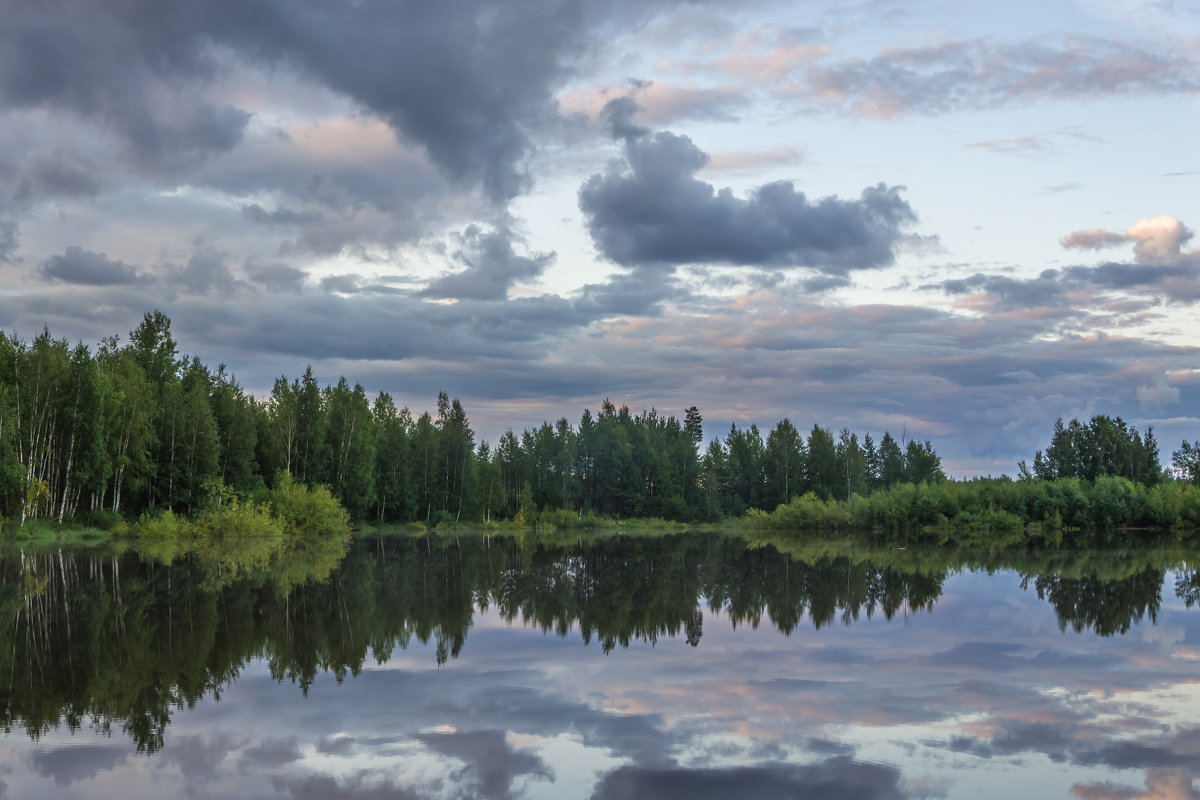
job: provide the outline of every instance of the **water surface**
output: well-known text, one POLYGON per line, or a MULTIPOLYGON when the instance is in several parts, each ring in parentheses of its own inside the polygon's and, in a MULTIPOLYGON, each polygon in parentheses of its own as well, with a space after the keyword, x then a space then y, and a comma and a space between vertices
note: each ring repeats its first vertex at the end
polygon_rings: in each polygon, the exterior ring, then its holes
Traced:
POLYGON ((366 538, 341 546, 213 557, 175 552, 7 552, 0 563, 0 691, 6 691, 6 732, 0 763, 3 797, 513 798, 770 797, 883 798, 1187 798, 1196 796, 1200 746, 1200 621, 1197 558, 1183 550, 1007 556, 756 543, 715 533, 637 538, 366 538))

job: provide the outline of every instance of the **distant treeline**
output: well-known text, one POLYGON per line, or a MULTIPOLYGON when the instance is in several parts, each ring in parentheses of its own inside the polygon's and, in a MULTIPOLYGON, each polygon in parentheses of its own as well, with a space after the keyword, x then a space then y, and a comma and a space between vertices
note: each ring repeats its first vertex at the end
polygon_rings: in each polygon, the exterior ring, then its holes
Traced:
POLYGON ((898 484, 873 493, 834 500, 806 494, 769 512, 749 511, 745 522, 754 530, 867 530, 887 534, 902 534, 903 540, 968 541, 976 533, 993 545, 1061 544, 1067 531, 1072 544, 1101 544, 1129 538, 1117 529, 1200 529, 1200 449, 1185 440, 1173 455, 1174 476, 1162 468, 1152 427, 1141 433, 1118 417, 1098 415, 1085 424, 1073 419, 1065 426, 1060 418, 1053 427, 1049 448, 1036 453, 1032 471, 1024 461, 1018 463, 1019 481, 1006 478, 977 478, 973 480, 898 484))
MULTIPOLYGON (((510 520, 528 524, 547 511, 555 516, 715 520, 774 509, 802 497, 806 503, 849 502, 903 486, 938 485, 946 480, 932 443, 884 435, 879 439, 813 425, 806 437, 786 418, 763 436, 754 424, 704 443, 703 420, 695 405, 678 418, 652 410, 636 413, 605 400, 595 415, 586 409, 575 426, 565 418, 517 433, 509 429, 494 446, 477 440, 460 401, 440 392, 434 412, 415 415, 383 392, 370 401, 364 388, 341 377, 334 386, 320 386, 309 367, 299 379, 278 378, 267 398, 249 396, 222 364, 213 371, 196 357, 180 357, 167 316, 149 312, 123 345, 115 335, 102 341, 95 350, 54 337, 45 329, 28 344, 13 334, 0 337, 0 518, 23 522, 31 517, 105 524, 151 512, 190 514, 234 497, 263 504, 282 474, 310 486, 325 485, 354 519, 383 523, 510 520)), ((1164 478, 1152 429, 1140 434, 1118 418, 1096 417, 1088 424, 1056 425, 1050 446, 1020 471, 1030 481, 1116 476, 1146 487, 1164 478)), ((1180 473, 1200 481, 1196 450, 1186 440, 1175 456, 1180 473)), ((919 508, 900 510, 917 520, 919 508)))

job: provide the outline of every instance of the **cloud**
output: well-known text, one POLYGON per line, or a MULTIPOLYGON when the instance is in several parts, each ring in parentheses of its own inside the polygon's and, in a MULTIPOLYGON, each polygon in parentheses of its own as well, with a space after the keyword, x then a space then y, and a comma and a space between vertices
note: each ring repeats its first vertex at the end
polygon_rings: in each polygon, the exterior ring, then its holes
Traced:
POLYGON ((1073 249, 1079 249, 1098 250, 1120 245, 1128 241, 1127 235, 1101 229, 1093 229, 1089 230, 1077 231, 1062 238, 1060 242, 1064 248, 1073 249))
POLYGON ((87 2, 48 5, 7 2, 4 9, 6 24, 0 32, 0 101, 9 109, 53 108, 117 136, 131 165, 142 171, 153 173, 176 171, 237 146, 249 122, 251 114, 226 103, 210 101, 199 89, 210 81, 216 69, 202 25, 186 24, 201 21, 194 9, 178 7, 150 14, 137 3, 119 7, 87 2))
POLYGON ((593 800, 656 798, 687 798, 691 800, 705 800, 738 796, 753 797, 817 797, 839 800, 858 798, 862 800, 903 800, 907 795, 900 787, 900 772, 894 768, 857 761, 844 757, 835 757, 816 764, 800 766, 780 764, 746 767, 715 768, 676 767, 654 768, 626 766, 607 773, 598 784, 591 796, 593 800))
POLYGON ((751 105, 751 97, 743 85, 698 86, 675 84, 659 80, 637 80, 614 86, 596 86, 573 90, 560 98, 561 111, 566 114, 581 115, 589 120, 605 121, 608 109, 614 101, 627 101, 640 123, 657 126, 665 126, 687 121, 736 121, 738 112, 751 105))
POLYGON ((368 4, 335 9, 320 3, 285 4, 262 2, 251 13, 230 14, 228 22, 208 21, 222 40, 259 59, 287 66, 350 98, 391 125, 401 137, 421 145, 434 163, 455 181, 481 185, 489 197, 498 202, 517 196, 530 181, 523 164, 532 147, 532 132, 556 117, 552 90, 566 75, 563 58, 579 46, 586 31, 579 3, 563 3, 549 8, 540 3, 520 2, 499 14, 490 2, 462 3, 453 6, 368 4), (347 47, 353 48, 356 58, 345 58, 347 47))
POLYGON ((74 146, 61 146, 45 152, 37 153, 33 158, 28 171, 28 175, 37 194, 44 197, 81 198, 94 198, 102 188, 101 168, 91 156, 74 146))
POLYGON ((269 264, 251 264, 246 267, 246 274, 250 281, 256 283, 273 292, 297 293, 303 289, 307 276, 304 271, 284 264, 273 263, 269 264))
POLYGON ((277 767, 300 760, 301 755, 297 739, 293 736, 285 739, 266 739, 255 745, 242 750, 239 759, 239 763, 242 770, 248 772, 255 772, 277 767))
POLYGON ((1044 152, 1053 148, 1047 139, 1041 136, 1028 135, 1014 138, 984 141, 967 144, 967 149, 983 149, 1001 153, 1044 152))
POLYGON ((16 222, 12 220, 0 219, 0 263, 13 263, 17 260, 15 253, 19 246, 18 228, 16 222))
POLYGON ((1148 770, 1145 782, 1145 791, 1134 787, 1116 785, 1110 782, 1098 783, 1076 784, 1071 788, 1071 795, 1082 800, 1200 800, 1200 791, 1195 786, 1196 774, 1186 769, 1155 768, 1148 770))
POLYGON ((202 249, 190 257, 185 265, 164 264, 164 280, 170 288, 189 295, 228 294, 235 286, 235 279, 222 254, 210 249, 202 249))
POLYGON ((321 221, 321 216, 320 212, 308 211, 301 212, 286 208, 280 208, 269 212, 256 203, 242 206, 242 214, 247 220, 271 227, 289 227, 306 225, 321 221))
POLYGON ((323 775, 314 775, 300 778, 278 781, 277 789, 287 789, 289 797, 295 800, 422 800, 428 796, 418 789, 413 789, 387 781, 380 781, 369 775, 360 774, 344 779, 340 782, 329 776, 323 775))
POLYGON ((1162 215, 1158 217, 1142 219, 1132 225, 1123 233, 1097 229, 1074 232, 1062 238, 1060 242, 1064 248, 1097 250, 1129 242, 1134 243, 1135 261, 1144 264, 1175 264, 1187 256, 1196 256, 1198 253, 1184 254, 1181 248, 1195 235, 1181 221, 1171 215, 1162 215))
POLYGON ((420 735, 416 737, 434 752, 463 761, 466 765, 460 776, 472 789, 472 796, 505 800, 517 796, 513 789, 513 783, 518 777, 527 776, 554 781, 554 772, 539 756, 513 748, 508 742, 504 730, 481 730, 459 733, 420 735))
POLYGON ((1160 409, 1166 406, 1178 403, 1181 397, 1181 391, 1179 387, 1167 383, 1167 377, 1164 373, 1155 383, 1148 385, 1137 386, 1136 394, 1140 408, 1143 412, 1160 409))
POLYGON ((1163 215, 1155 218, 1139 220, 1127 230, 1126 234, 1128 238, 1136 243, 1134 249, 1136 260, 1140 263, 1172 264, 1179 261, 1182 245, 1193 238, 1193 232, 1177 219, 1168 215, 1163 215))
POLYGON ((506 229, 484 232, 476 226, 471 226, 462 234, 463 246, 455 255, 455 260, 467 267, 462 271, 444 275, 434 281, 419 294, 428 297, 485 300, 504 300, 515 282, 535 280, 555 259, 555 253, 536 253, 529 256, 518 256, 513 248, 513 233, 506 229))
POLYGON ((80 781, 92 779, 102 772, 110 772, 126 762, 129 757, 128 747, 112 745, 74 745, 69 747, 48 748, 34 751, 31 756, 31 765, 40 774, 53 779, 56 785, 63 786, 80 781))
POLYGON ((1003 44, 983 39, 951 41, 918 47, 890 49, 871 59, 850 59, 809 70, 794 91, 817 106, 832 107, 848 115, 881 119, 907 114, 941 114, 959 110, 983 109, 1055 99, 1195 93, 1200 87, 1200 70, 1189 54, 1174 53, 1157 42, 1126 41, 1078 36, 1003 44))
POLYGON ((828 197, 813 202, 786 180, 761 186, 744 199, 735 197, 730 189, 718 190, 694 176, 710 159, 689 138, 664 131, 651 135, 628 124, 630 105, 609 104, 614 136, 624 137, 624 163, 588 179, 580 189, 579 202, 595 245, 607 257, 621 265, 729 264, 768 267, 808 267, 831 275, 890 265, 902 228, 917 221, 914 211, 900 196, 900 188, 882 184, 864 189, 857 201, 828 197))
POLYGON ((1075 249, 1098 249, 1134 241, 1134 263, 1109 262, 1095 266, 1076 266, 1044 270, 1032 279, 981 273, 924 285, 923 289, 938 289, 950 295, 979 295, 971 300, 973 305, 1008 311, 1055 308, 1078 318, 1106 312, 1099 302, 1105 294, 1134 298, 1135 303, 1110 308, 1113 313, 1136 313, 1160 304, 1163 298, 1187 306, 1200 300, 1200 252, 1182 252, 1182 245, 1191 239, 1193 233, 1172 216, 1140 220, 1123 234, 1100 229, 1074 232, 1060 240, 1064 247, 1075 249))
POLYGON ((44 261, 39 269, 42 278, 50 282, 89 286, 133 285, 146 282, 147 278, 137 272, 135 268, 120 261, 110 259, 104 254, 85 250, 77 246, 72 246, 67 248, 63 255, 52 256, 44 261))

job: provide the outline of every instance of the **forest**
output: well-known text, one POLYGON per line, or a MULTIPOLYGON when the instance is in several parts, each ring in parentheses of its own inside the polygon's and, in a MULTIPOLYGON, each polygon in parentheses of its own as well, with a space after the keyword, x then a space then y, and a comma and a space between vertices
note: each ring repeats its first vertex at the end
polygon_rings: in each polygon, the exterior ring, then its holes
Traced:
POLYGON ((1200 523, 1200 447, 1184 441, 1173 456, 1174 472, 1163 470, 1152 429, 1140 433, 1120 419, 1099 415, 1087 422, 1056 423, 1047 449, 1019 467, 1019 479, 947 480, 932 442, 827 429, 815 423, 806 434, 785 418, 763 436, 757 425, 731 429, 705 443, 702 414, 694 405, 677 418, 652 409, 635 413, 606 399, 573 424, 565 417, 519 433, 509 429, 493 444, 477 440, 461 402, 439 392, 433 412, 414 413, 383 391, 371 398, 363 386, 342 379, 322 387, 310 368, 297 378, 279 377, 265 398, 248 394, 222 363, 214 371, 195 356, 181 357, 166 314, 147 313, 125 343, 111 335, 93 349, 42 332, 28 343, 15 334, 0 335, 0 522, 7 532, 33 518, 110 528, 119 521, 169 513, 188 516, 234 501, 267 504, 282 480, 327 489, 357 523, 579 524, 600 518, 712 521, 749 516, 760 523, 789 506, 816 509, 811 520, 890 528, 955 520, 963 509, 953 504, 982 494, 954 486, 1036 486, 1076 498, 1054 509, 1010 504, 1022 523, 1056 518, 1064 524, 1130 524, 1140 521, 1132 509, 1097 515, 1069 504, 1091 504, 1094 487, 1116 485, 1126 494, 1173 491, 1171 511, 1156 516, 1154 524, 1200 523), (868 497, 890 505, 886 514, 853 514, 868 497))

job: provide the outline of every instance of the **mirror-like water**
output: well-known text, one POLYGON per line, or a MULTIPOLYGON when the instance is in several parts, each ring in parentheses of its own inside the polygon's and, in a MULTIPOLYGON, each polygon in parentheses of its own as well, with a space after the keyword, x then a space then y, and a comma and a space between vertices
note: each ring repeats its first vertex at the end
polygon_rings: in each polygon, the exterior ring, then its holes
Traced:
POLYGON ((1182 550, 1007 556, 765 544, 714 534, 595 539, 367 538, 342 546, 207 557, 166 552, 7 552, 0 561, 0 678, 7 730, 0 756, 0 797, 529 798, 756 797, 889 798, 1193 798, 1200 772, 1200 582, 1195 555, 1182 550))

